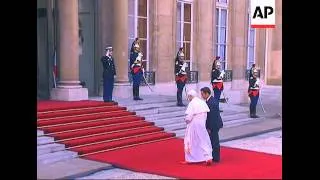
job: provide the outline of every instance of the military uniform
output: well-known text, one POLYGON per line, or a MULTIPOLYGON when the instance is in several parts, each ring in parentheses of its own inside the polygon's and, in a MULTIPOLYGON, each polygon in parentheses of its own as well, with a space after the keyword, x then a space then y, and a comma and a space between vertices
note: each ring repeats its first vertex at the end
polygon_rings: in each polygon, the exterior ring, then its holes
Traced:
POLYGON ((214 93, 214 98, 219 102, 221 94, 224 88, 223 81, 224 71, 220 71, 220 65, 219 58, 221 57, 216 57, 216 59, 213 64, 212 66, 211 79, 212 88, 214 93))
POLYGON ((134 51, 131 53, 130 58, 130 63, 131 71, 133 82, 133 99, 136 100, 143 100, 143 99, 139 97, 139 88, 141 81, 143 77, 144 70, 142 64, 142 59, 143 55, 140 51, 140 47, 138 43, 137 42, 134 46, 134 51))
POLYGON ((115 67, 114 60, 110 52, 112 53, 112 47, 107 47, 106 50, 106 55, 101 58, 101 61, 103 65, 103 98, 104 102, 110 102, 112 101, 112 97, 114 82, 114 76, 116 75, 116 71, 115 67))
POLYGON ((249 80, 248 96, 250 97, 250 117, 253 118, 257 118, 260 117, 256 115, 256 106, 259 98, 260 82, 259 78, 257 77, 257 73, 258 73, 257 69, 253 69, 252 79, 251 77, 249 80))
POLYGON ((249 74, 249 79, 252 79, 253 77, 253 72, 255 68, 256 70, 255 65, 254 63, 250 69, 249 74))
POLYGON ((177 54, 175 61, 175 73, 176 79, 175 77, 177 88, 177 105, 180 106, 184 106, 184 104, 182 102, 182 97, 183 89, 185 86, 187 79, 187 74, 185 68, 187 67, 187 63, 184 63, 183 61, 184 55, 182 49, 183 48, 180 48, 177 54))

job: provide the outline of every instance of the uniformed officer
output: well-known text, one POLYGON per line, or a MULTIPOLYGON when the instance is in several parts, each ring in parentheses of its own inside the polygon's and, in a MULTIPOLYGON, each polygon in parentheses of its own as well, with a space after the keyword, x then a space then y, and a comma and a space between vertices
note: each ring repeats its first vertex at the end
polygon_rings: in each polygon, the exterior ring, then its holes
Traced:
POLYGON ((249 74, 249 79, 252 79, 253 77, 253 70, 256 69, 256 68, 255 64, 252 64, 252 68, 251 66, 249 74))
POLYGON ((141 80, 143 77, 144 69, 142 65, 142 59, 143 55, 141 51, 140 52, 140 47, 139 43, 135 43, 134 46, 134 50, 130 56, 130 64, 132 77, 133 83, 133 99, 136 100, 143 100, 139 95, 139 88, 141 81, 141 80))
POLYGON ((105 56, 104 55, 101 59, 101 61, 103 65, 103 98, 104 102, 112 102, 112 96, 114 83, 114 79, 116 75, 116 71, 113 57, 112 56, 112 51, 113 51, 112 47, 108 47, 104 50, 106 51, 105 56))
POLYGON ((184 57, 183 48, 181 47, 177 53, 175 61, 175 71, 177 90, 177 106, 185 106, 182 101, 182 97, 183 89, 185 86, 187 79, 187 75, 186 70, 187 64, 188 63, 184 62, 184 57))
POLYGON ((224 88, 223 83, 223 78, 225 73, 224 71, 220 71, 221 65, 220 60, 219 62, 220 57, 218 56, 217 56, 214 61, 212 66, 211 79, 212 88, 214 93, 214 98, 219 102, 221 94, 224 88))
POLYGON ((249 82, 248 95, 250 98, 250 117, 253 118, 258 118, 260 117, 256 115, 256 106, 259 98, 260 80, 258 77, 258 70, 254 68, 252 72, 252 78, 249 79, 249 82))
POLYGON ((135 48, 135 44, 138 44, 140 47, 140 41, 138 37, 136 38, 135 39, 131 46, 130 53, 134 53, 135 48))

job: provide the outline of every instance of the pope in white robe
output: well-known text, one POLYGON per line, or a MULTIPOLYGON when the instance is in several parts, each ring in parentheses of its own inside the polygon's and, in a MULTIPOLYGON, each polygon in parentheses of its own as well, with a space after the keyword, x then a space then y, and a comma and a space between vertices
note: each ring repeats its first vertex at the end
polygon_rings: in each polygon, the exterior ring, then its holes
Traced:
POLYGON ((188 93, 188 99, 190 102, 185 113, 186 115, 185 120, 187 124, 184 140, 185 160, 186 161, 182 163, 189 163, 206 162, 207 165, 211 165, 212 161, 212 148, 210 138, 206 129, 206 124, 207 114, 210 110, 206 103, 201 99, 197 97, 197 92, 191 89, 188 93))

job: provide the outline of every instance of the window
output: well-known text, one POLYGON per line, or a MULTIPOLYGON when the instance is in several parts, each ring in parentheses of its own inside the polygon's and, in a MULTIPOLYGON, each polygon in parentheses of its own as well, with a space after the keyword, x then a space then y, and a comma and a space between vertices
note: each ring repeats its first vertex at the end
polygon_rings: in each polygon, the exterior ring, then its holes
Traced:
POLYGON ((253 63, 254 64, 255 62, 255 29, 253 28, 251 28, 250 11, 249 9, 248 18, 248 37, 247 41, 248 39, 247 46, 247 69, 250 69, 253 63))
POLYGON ((184 47, 184 51, 186 63, 189 65, 187 69, 187 71, 192 70, 192 53, 191 55, 192 47, 192 18, 192 4, 189 0, 188 2, 186 1, 177 1, 177 14, 176 43, 176 53, 180 47, 184 47))
POLYGON ((227 38, 227 23, 228 25, 227 17, 228 19, 227 6, 228 8, 227 0, 218 0, 218 2, 216 4, 216 10, 215 14, 216 20, 216 49, 215 47, 216 52, 216 56, 220 56, 221 65, 221 69, 225 70, 227 65, 227 50, 226 46, 227 38))
POLYGON ((128 35, 129 33, 128 42, 128 55, 129 55, 128 59, 129 59, 131 46, 133 42, 136 37, 139 37, 140 40, 141 50, 144 56, 142 62, 147 71, 149 71, 149 31, 148 33, 149 27, 149 18, 148 14, 149 10, 149 5, 148 0, 129 0, 128 3, 128 26, 129 30, 128 35))

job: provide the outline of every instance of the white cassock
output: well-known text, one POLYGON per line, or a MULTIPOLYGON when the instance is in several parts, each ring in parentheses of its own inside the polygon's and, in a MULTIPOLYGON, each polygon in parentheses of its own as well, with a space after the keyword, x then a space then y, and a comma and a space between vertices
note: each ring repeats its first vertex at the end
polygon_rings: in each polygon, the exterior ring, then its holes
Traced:
POLYGON ((210 160, 212 159, 212 148, 210 138, 207 131, 206 126, 207 112, 211 111, 210 110, 205 102, 198 97, 194 97, 188 105, 186 112, 186 118, 185 118, 187 125, 184 139, 185 157, 185 161, 190 162, 200 162, 210 160), (190 153, 187 152, 188 148, 190 151, 190 153))

